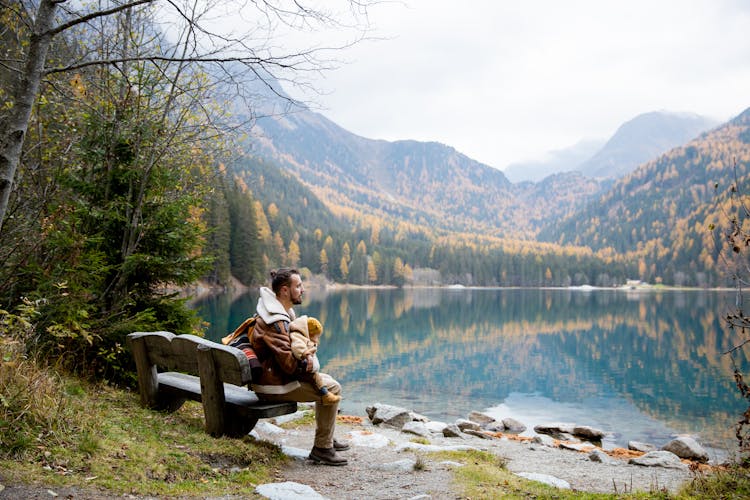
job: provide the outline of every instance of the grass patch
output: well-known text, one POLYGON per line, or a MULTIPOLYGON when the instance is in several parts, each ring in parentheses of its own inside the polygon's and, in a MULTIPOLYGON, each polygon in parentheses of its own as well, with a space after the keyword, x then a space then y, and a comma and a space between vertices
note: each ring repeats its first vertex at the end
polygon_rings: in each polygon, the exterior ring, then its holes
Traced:
POLYGON ((14 370, 17 376, 5 372, 0 394, 3 402, 0 415, 0 465, 4 481, 59 486, 99 487, 117 496, 127 494, 163 496, 222 496, 228 491, 240 496, 251 496, 256 485, 272 481, 276 471, 288 460, 276 446, 255 442, 249 437, 239 439, 213 438, 204 432, 202 406, 190 401, 171 415, 140 408, 137 394, 101 385, 91 385, 36 368, 33 363, 25 362, 22 371, 14 370))
POLYGON ((430 445, 431 444, 429 440, 425 437, 419 436, 412 438, 409 441, 413 443, 426 445, 430 445))
POLYGON ((71 434, 70 428, 76 420, 71 417, 67 402, 70 398, 60 389, 64 384, 61 378, 51 371, 37 369, 35 363, 23 357, 19 356, 10 360, 4 360, 0 364, 0 452, 13 456, 22 455, 31 450, 41 441, 45 443, 64 443, 71 434))
POLYGON ((304 414, 298 418, 284 422, 278 426, 287 430, 291 429, 297 429, 302 427, 315 426, 315 414, 314 410, 309 409, 305 409, 303 406, 298 409, 304 414))
POLYGON ((461 498, 482 499, 506 498, 513 499, 597 499, 664 499, 675 498, 664 492, 658 492, 629 494, 625 493, 613 494, 591 493, 560 489, 539 482, 527 480, 512 473, 506 469, 507 460, 489 452, 475 450, 430 453, 431 458, 438 460, 448 460, 464 464, 453 469, 454 490, 458 492, 461 498))
POLYGON ((423 471, 427 470, 427 461, 425 457, 421 454, 417 454, 413 468, 414 471, 423 471))
POLYGON ((681 489, 680 494, 683 498, 710 498, 733 499, 745 499, 750 498, 750 463, 745 462, 744 466, 740 464, 735 464, 725 469, 716 471, 707 475, 699 475, 690 483, 681 489))

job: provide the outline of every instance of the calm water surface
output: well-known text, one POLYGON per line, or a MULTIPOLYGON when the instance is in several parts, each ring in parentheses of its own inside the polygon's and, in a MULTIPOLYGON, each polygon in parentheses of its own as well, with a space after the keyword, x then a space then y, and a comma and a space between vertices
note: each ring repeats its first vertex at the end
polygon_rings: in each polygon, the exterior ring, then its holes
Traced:
MULTIPOLYGON (((593 426, 613 433, 604 443, 604 447, 625 446, 630 439, 661 445, 679 433, 693 435, 719 459, 736 448, 732 427, 746 407, 733 384, 731 358, 722 354, 739 342, 737 335, 724 327, 723 318, 733 305, 734 293, 691 291, 644 292, 518 289, 307 290, 304 304, 296 308, 297 313, 318 317, 325 327, 319 354, 323 370, 338 379, 344 387, 343 413, 365 416, 365 406, 378 402, 403 406, 436 420, 452 421, 476 409, 500 418, 513 417, 524 423, 532 434, 534 424, 564 422, 593 426)), ((222 294, 193 304, 209 325, 205 336, 217 341, 254 312, 258 292, 253 291, 235 298, 222 294)), ((746 355, 735 360, 746 372, 750 366, 746 355)))

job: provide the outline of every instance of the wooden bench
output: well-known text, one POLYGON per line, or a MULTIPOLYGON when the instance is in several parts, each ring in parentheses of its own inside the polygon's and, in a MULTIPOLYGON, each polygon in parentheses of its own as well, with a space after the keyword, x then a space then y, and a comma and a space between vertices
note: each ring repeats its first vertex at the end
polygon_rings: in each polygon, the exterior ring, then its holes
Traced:
POLYGON ((213 436, 241 437, 251 431, 259 419, 274 417, 295 412, 298 408, 295 402, 263 402, 248 388, 251 381, 251 373, 248 361, 243 351, 192 335, 176 335, 170 332, 135 332, 126 336, 136 364, 141 405, 157 410, 176 411, 187 399, 203 403, 206 431, 213 436))

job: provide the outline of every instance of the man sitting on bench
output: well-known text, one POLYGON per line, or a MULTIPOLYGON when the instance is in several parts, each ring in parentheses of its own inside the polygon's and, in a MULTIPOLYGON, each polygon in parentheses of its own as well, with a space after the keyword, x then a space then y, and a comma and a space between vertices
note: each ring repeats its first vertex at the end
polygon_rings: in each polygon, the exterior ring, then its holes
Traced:
MULTIPOLYGON (((260 378, 252 383, 252 389, 261 400, 274 401, 315 402, 315 415, 316 421, 315 442, 309 456, 311 460, 328 465, 345 465, 349 462, 336 452, 349 449, 349 445, 335 440, 334 435, 338 403, 323 405, 320 391, 310 383, 299 380, 304 373, 313 371, 315 367, 309 366, 306 359, 298 360, 292 355, 289 323, 297 317, 292 306, 301 304, 304 288, 300 274, 296 269, 283 268, 270 272, 272 280, 271 289, 261 287, 256 312, 256 320, 249 341, 262 366, 260 378)), ((320 373, 328 392, 339 395, 341 391, 340 384, 327 374, 320 373)))

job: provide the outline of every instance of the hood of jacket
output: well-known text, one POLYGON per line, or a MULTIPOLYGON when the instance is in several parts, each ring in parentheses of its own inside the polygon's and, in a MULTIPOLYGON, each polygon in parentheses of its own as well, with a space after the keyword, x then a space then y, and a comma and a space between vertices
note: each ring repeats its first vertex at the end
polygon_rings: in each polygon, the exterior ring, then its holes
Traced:
POLYGON ((293 309, 286 310, 276 297, 272 290, 266 287, 261 287, 258 301, 256 309, 257 314, 262 318, 265 323, 269 325, 278 321, 283 321, 290 322, 294 320, 296 316, 293 309))

